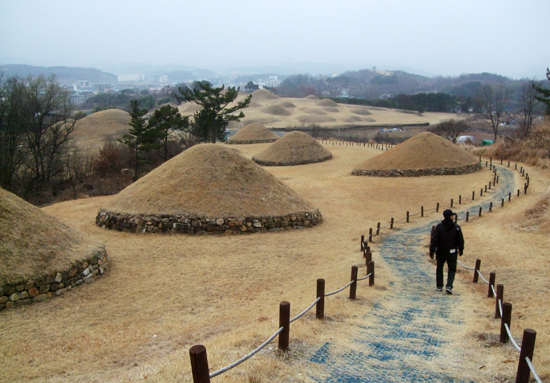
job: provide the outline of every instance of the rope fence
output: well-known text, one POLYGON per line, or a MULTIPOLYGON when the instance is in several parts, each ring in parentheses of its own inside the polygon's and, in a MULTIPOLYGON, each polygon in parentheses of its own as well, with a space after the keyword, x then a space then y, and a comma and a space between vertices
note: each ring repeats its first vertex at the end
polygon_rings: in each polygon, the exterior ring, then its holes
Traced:
MULTIPOLYGON (((258 347, 237 361, 210 374, 206 349, 203 345, 195 345, 189 349, 194 383, 209 383, 211 379, 228 371, 252 357, 279 336, 278 347, 283 352, 288 349, 289 342, 290 324, 302 317, 314 307, 316 307, 316 319, 324 319, 324 298, 337 294, 350 287, 349 300, 356 300, 356 292, 357 282, 369 279, 369 286, 373 286, 375 276, 371 250, 369 245, 375 235, 379 235, 382 229, 394 229, 394 224, 405 221, 409 223, 410 217, 423 216, 425 212, 439 212, 440 208, 454 207, 454 199, 451 199, 449 205, 437 203, 436 207, 426 209, 422 205, 420 212, 411 214, 407 210, 405 218, 396 220, 392 217, 389 224, 382 226, 378 221, 375 233, 371 227, 368 236, 361 235, 361 250, 364 256, 368 274, 361 278, 357 278, 358 266, 352 266, 351 281, 344 286, 330 293, 325 293, 325 279, 317 279, 317 299, 294 318, 290 319, 290 303, 285 301, 280 303, 279 322, 279 329, 258 347)), ((507 343, 509 339, 516 349, 521 353, 518 368, 516 383, 527 383, 531 372, 539 383, 539 378, 531 362, 533 355, 536 331, 528 329, 524 330, 524 336, 521 349, 516 343, 510 331, 511 309, 511 303, 502 303, 503 291, 503 285, 497 285, 497 292, 494 288, 495 274, 491 273, 490 281, 486 280, 480 272, 480 260, 476 260, 476 267, 470 267, 458 262, 465 269, 474 270, 474 283, 478 283, 478 276, 489 285, 489 297, 496 297, 496 309, 495 318, 500 317, 502 321, 501 328, 501 343, 507 343)), ((499 183, 496 167, 492 163, 492 158, 484 164, 494 172, 493 180, 480 189, 479 197, 499 183)), ((383 150, 388 150, 392 145, 362 143, 365 146, 383 150)), ((521 166, 520 173, 528 180, 524 185, 524 194, 527 194, 529 183, 528 173, 521 166)), ((320 142, 329 145, 354 144, 361 147, 361 143, 349 143, 336 141, 320 142)), ((461 194, 458 199, 459 204, 469 200, 475 201, 475 190, 470 198, 463 198, 461 194)), ((464 221, 469 222, 469 212, 465 213, 464 221)), ((493 207, 492 202, 484 208, 491 211, 493 207)), ((484 206, 480 206, 479 213, 480 218, 484 206)), ((511 201, 512 193, 508 194, 508 202, 511 201)), ((520 197, 520 189, 517 189, 517 197, 520 197)), ((504 198, 500 205, 504 207, 504 198)), ((455 222, 459 219, 456 215, 455 222)), ((514 167, 517 171, 517 163, 514 167)))

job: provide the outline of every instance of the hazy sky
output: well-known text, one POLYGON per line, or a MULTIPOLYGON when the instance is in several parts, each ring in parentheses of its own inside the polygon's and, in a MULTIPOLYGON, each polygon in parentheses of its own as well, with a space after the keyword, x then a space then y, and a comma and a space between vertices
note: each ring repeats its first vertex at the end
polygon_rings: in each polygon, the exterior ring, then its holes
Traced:
POLYGON ((545 78, 546 68, 550 66, 550 0, 380 0, 376 1, 366 0, 238 0, 149 1, 105 0, 82 1, 74 0, 0 0, 0 63, 97 67, 101 69, 127 63, 154 64, 180 64, 217 70, 230 67, 271 65, 308 62, 342 65, 350 69, 378 67, 405 70, 418 74, 453 76, 463 73, 491 72, 515 78, 530 77, 545 78))

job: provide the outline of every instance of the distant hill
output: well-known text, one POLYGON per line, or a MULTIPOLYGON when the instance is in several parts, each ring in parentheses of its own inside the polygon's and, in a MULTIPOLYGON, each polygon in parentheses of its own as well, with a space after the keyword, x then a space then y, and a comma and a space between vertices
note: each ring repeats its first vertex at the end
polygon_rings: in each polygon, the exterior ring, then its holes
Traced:
POLYGON ((57 82, 63 85, 70 85, 79 80, 86 80, 92 83, 114 83, 118 81, 117 76, 94 68, 66 67, 61 66, 55 67, 42 67, 26 65, 5 65, 0 66, 0 70, 4 75, 4 77, 14 77, 12 76, 26 77, 29 75, 36 77, 40 75, 48 76, 55 74, 57 82))

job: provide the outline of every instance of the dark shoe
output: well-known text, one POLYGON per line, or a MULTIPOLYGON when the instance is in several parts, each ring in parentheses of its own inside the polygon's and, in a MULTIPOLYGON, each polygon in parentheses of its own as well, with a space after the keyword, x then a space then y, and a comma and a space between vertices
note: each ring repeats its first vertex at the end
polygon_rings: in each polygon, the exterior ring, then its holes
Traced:
POLYGON ((442 291, 444 289, 441 287, 436 287, 437 292, 438 291, 442 291))
POLYGON ((452 289, 448 287, 446 289, 446 293, 450 295, 454 294, 452 293, 452 289))

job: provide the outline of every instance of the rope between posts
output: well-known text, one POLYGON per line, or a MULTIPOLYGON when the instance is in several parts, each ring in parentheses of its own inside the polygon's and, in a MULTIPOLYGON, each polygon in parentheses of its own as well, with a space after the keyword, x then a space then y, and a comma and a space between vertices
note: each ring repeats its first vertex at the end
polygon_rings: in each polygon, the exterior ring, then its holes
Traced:
POLYGON ((364 277, 356 279, 358 280, 356 281, 361 281, 366 279, 370 277, 372 274, 372 273, 369 274, 364 277))
POLYGON ((496 298, 497 294, 495 290, 493 285, 489 286, 491 287, 493 294, 496 298))
POLYGON ((290 320, 290 324, 291 323, 303 316, 306 313, 314 306, 318 303, 321 298, 322 297, 318 297, 312 304, 301 313, 295 317, 290 320))
POLYGON ((536 372, 535 369, 530 360, 529 357, 527 357, 525 358, 527 365, 528 365, 530 370, 533 375, 533 376, 537 382, 538 383, 542 383, 541 379, 540 378, 536 372))
POLYGON ((476 270, 481 279, 486 283, 489 284, 489 281, 486 280, 480 272, 479 270, 476 270))
POLYGON ((502 303, 501 299, 498 300, 499 308, 500 315, 501 317, 503 316, 503 312, 502 303))
POLYGON ((333 295, 340 292, 350 286, 354 281, 353 280, 348 283, 348 284, 341 288, 333 292, 325 294, 325 297, 332 295, 333 295))
POLYGON ((515 341, 512 335, 507 323, 504 323, 504 326, 506 330, 510 340, 518 352, 521 352, 521 349, 515 341))
POLYGON ((209 377, 212 378, 225 372, 235 367, 248 359, 253 356, 262 349, 284 330, 284 327, 280 327, 274 334, 257 348, 237 361, 219 370, 214 372, 211 374, 209 374, 209 377))
POLYGON ((469 267, 463 264, 459 261, 457 261, 460 265, 467 269, 471 270, 475 270, 475 268, 471 267, 469 267))

